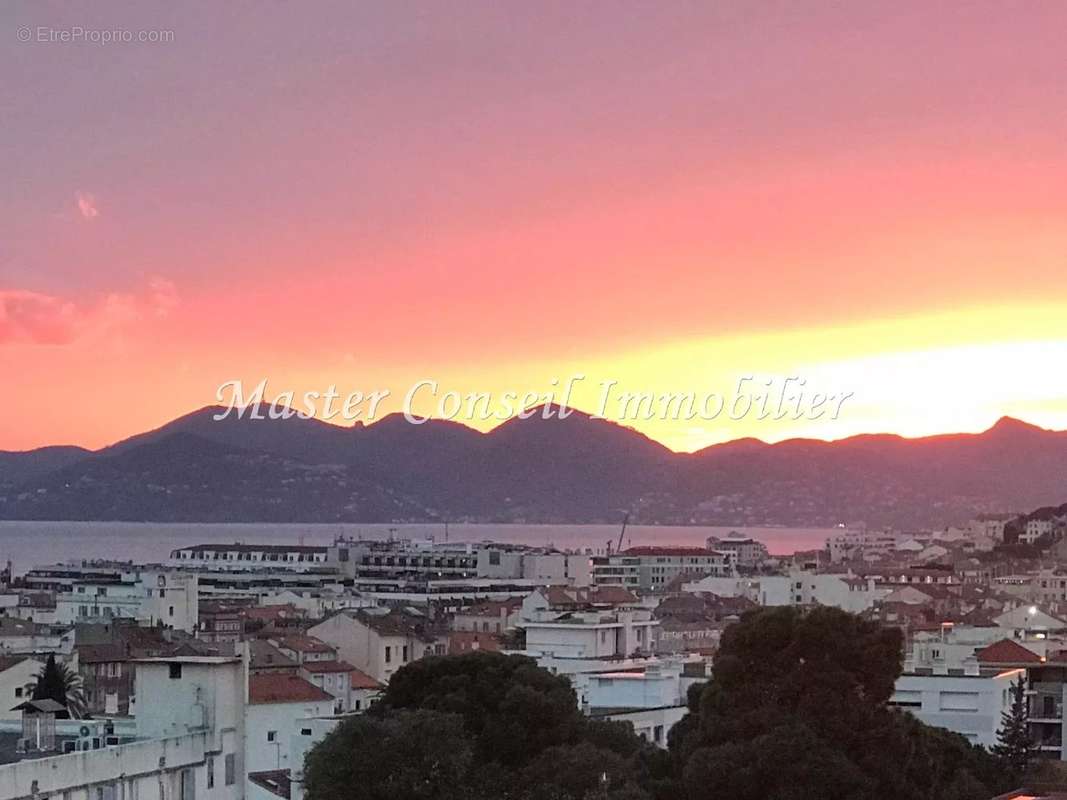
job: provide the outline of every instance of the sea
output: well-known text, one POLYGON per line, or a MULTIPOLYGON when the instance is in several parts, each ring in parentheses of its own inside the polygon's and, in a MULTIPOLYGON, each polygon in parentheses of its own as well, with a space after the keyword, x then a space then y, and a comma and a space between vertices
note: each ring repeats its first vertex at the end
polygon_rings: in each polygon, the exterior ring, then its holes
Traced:
MULTIPOLYGON (((10 561, 16 575, 33 567, 76 560, 103 559, 141 563, 160 563, 176 548, 203 543, 288 544, 327 545, 340 536, 356 539, 431 538, 438 542, 477 542, 490 541, 602 552, 610 541, 615 548, 621 529, 616 525, 428 524, 354 524, 164 523, 0 521, 0 563, 10 561)), ((703 546, 709 535, 724 536, 734 531, 763 541, 773 555, 787 555, 797 551, 822 548, 835 529, 816 528, 740 527, 631 525, 626 528, 623 546, 703 546)))

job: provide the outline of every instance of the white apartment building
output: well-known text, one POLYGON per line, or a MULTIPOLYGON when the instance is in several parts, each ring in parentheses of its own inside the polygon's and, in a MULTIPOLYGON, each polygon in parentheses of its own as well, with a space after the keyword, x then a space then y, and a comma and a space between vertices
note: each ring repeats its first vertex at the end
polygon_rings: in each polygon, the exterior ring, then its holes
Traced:
POLYGON ((230 544, 202 544, 179 548, 171 552, 168 566, 216 571, 227 570, 243 570, 259 566, 297 570, 324 567, 328 560, 328 546, 245 544, 230 544))
POLYGON ((686 700, 689 687, 703 678, 689 677, 683 672, 684 661, 680 659, 665 659, 647 662, 642 668, 578 673, 570 676, 583 711, 591 716, 630 722, 638 735, 661 747, 666 747, 670 729, 687 713, 686 700))
POLYGON ((864 528, 844 529, 839 533, 828 538, 827 545, 831 562, 835 563, 855 559, 879 560, 894 552, 901 541, 909 537, 890 531, 870 531, 864 528))
POLYGON ((1012 683, 1026 672, 1022 669, 1004 670, 993 676, 970 675, 960 676, 903 674, 897 680, 890 704, 906 710, 925 724, 950 730, 964 736, 973 744, 990 748, 997 743, 997 731, 1001 724, 1001 713, 1011 705, 1009 690, 1012 683))
POLYGON ((257 674, 249 677, 248 700, 246 713, 245 768, 246 774, 287 769, 291 766, 289 759, 291 738, 299 731, 299 720, 307 717, 328 716, 334 713, 334 697, 299 675, 279 674, 257 674))
MULTIPOLYGON (((526 632, 526 653, 536 658, 549 657, 555 660, 621 659, 654 653, 660 624, 650 610, 632 605, 598 605, 592 602, 561 605, 554 597, 553 588, 537 590, 524 600, 519 626, 526 632)), ((596 598, 596 592, 584 596, 596 598)))
POLYGON ((736 532, 732 532, 725 537, 721 538, 713 536, 706 540, 707 550, 726 552, 733 554, 733 562, 739 567, 755 567, 768 560, 770 556, 767 547, 761 542, 751 537, 748 537, 736 532))
POLYGON ((867 610, 891 590, 877 587, 874 580, 851 576, 805 572, 794 572, 786 576, 762 576, 750 583, 750 599, 764 606, 793 605, 797 606, 818 605, 833 607, 852 613, 860 613, 867 610))
POLYGON ((9 655, 30 655, 53 652, 58 655, 69 656, 73 650, 75 635, 73 627, 68 625, 46 624, 10 617, 0 617, 0 656, 9 655))
POLYGON ((693 547, 632 547, 617 553, 592 557, 593 583, 598 586, 621 586, 632 591, 654 592, 663 590, 672 580, 684 575, 699 575, 728 576, 734 574, 733 553, 693 547))
POLYGON ((853 613, 862 613, 889 594, 890 589, 878 587, 873 579, 844 575, 803 571, 794 571, 787 575, 762 576, 749 578, 708 578, 683 585, 683 591, 693 593, 712 593, 722 597, 745 597, 762 606, 796 606, 819 605, 835 607, 853 613))
POLYGON ((1052 534, 1055 526, 1053 520, 1038 520, 1034 519, 1028 521, 1024 530, 1020 535, 1020 541, 1027 544, 1032 544, 1039 539, 1052 534))
POLYGON ((406 664, 428 655, 442 655, 447 652, 448 638, 447 632, 426 617, 406 610, 377 608, 350 610, 339 613, 310 628, 308 634, 332 646, 340 659, 352 665, 379 683, 386 683, 395 671, 406 664))
POLYGON ((73 582, 69 590, 56 595, 56 620, 61 624, 73 624, 77 622, 104 622, 118 618, 135 619, 146 625, 162 625, 194 634, 198 625, 199 593, 198 577, 194 574, 160 570, 128 572, 115 579, 86 579, 73 582))
POLYGON ((61 755, 30 757, 0 766, 0 800, 39 800, 48 796, 73 800, 99 800, 103 798, 163 798, 211 800, 241 800, 244 796, 245 668, 240 658, 199 658, 144 659, 136 662, 138 689, 141 698, 136 717, 136 740, 121 743, 122 737, 114 737, 114 743, 93 740, 92 747, 61 755))
POLYGON ((592 585, 592 559, 589 555, 577 553, 558 553, 527 552, 522 554, 521 565, 521 578, 541 584, 564 585, 579 587, 587 587, 592 585))
POLYGON ((31 697, 33 685, 44 666, 44 659, 38 659, 22 656, 0 656, 0 721, 14 721, 20 719, 20 713, 12 709, 31 697))
POLYGON ((341 714, 356 711, 366 710, 382 689, 381 685, 349 663, 342 661, 314 661, 302 663, 298 674, 316 687, 324 691, 334 698, 334 713, 341 714))

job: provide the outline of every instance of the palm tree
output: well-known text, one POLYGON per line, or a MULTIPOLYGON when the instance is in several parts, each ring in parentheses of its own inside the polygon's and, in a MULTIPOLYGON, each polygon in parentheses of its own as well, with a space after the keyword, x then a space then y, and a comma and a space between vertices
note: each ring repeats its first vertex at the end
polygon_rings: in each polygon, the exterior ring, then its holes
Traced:
POLYGON ((64 706, 70 718, 80 719, 86 715, 86 705, 81 676, 65 663, 57 663, 54 655, 50 654, 47 661, 38 675, 32 691, 31 700, 51 699, 64 706))

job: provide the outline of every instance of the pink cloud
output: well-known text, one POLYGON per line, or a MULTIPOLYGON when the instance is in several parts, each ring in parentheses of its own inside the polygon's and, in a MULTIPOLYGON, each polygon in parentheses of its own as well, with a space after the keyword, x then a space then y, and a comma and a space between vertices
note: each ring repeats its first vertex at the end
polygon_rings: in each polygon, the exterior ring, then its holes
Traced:
POLYGON ((67 298, 22 290, 0 290, 0 345, 12 343, 27 343, 39 345, 65 345, 92 332, 120 328, 149 317, 164 317, 180 302, 175 285, 167 279, 155 277, 150 279, 145 289, 135 293, 111 293, 87 302, 79 303, 67 298))
POLYGON ((80 191, 76 193, 76 200, 79 211, 81 215, 84 219, 90 220, 99 216, 99 211, 96 203, 96 199, 92 194, 80 191))
POLYGON ((81 314, 74 304, 52 296, 16 290, 12 291, 0 291, 0 343, 27 341, 39 344, 62 344, 71 340, 73 331, 81 314))

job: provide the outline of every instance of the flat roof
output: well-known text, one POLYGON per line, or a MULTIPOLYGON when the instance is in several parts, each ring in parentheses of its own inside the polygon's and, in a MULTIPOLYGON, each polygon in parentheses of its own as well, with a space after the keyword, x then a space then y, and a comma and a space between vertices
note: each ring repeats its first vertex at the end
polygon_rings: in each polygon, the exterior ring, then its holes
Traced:
POLYGON ((185 663, 190 664, 215 665, 241 663, 240 657, 224 656, 208 656, 176 655, 168 657, 151 657, 132 659, 132 663, 151 664, 185 663))
POLYGON ((202 551, 209 552, 277 552, 327 553, 328 546, 304 545, 295 544, 291 545, 265 544, 260 545, 254 544, 235 543, 231 544, 201 544, 175 548, 172 552, 202 551))

